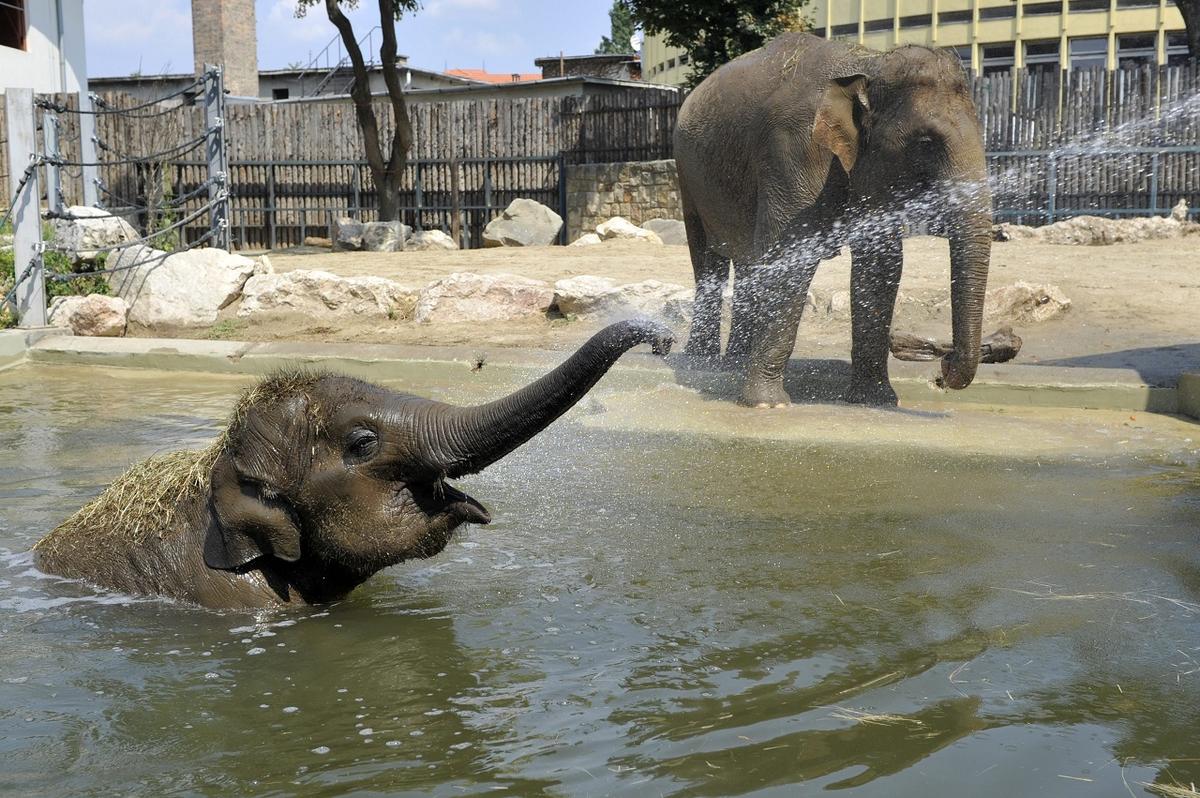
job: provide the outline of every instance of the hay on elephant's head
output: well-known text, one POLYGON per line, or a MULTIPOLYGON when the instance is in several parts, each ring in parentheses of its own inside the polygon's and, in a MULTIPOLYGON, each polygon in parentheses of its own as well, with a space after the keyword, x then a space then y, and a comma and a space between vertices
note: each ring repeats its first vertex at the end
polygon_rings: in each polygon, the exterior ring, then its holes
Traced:
POLYGON ((76 512, 35 545, 34 550, 44 557, 53 559, 66 549, 101 549, 106 541, 120 540, 137 546, 153 536, 160 538, 183 529, 179 514, 208 492, 213 465, 229 442, 230 431, 239 429, 251 408, 301 396, 305 397, 311 422, 319 423, 310 390, 325 374, 290 369, 270 375, 242 394, 230 415, 226 430, 205 449, 196 451, 177 451, 151 457, 134 465, 119 477, 99 496, 76 512))

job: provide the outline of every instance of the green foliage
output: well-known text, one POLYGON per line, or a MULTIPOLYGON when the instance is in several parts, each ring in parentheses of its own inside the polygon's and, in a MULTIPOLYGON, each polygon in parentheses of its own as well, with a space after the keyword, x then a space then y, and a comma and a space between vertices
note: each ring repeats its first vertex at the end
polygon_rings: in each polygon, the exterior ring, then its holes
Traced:
POLYGON ((714 70, 738 56, 758 48, 772 38, 787 31, 808 29, 810 22, 801 12, 809 0, 621 0, 629 9, 635 23, 651 34, 663 34, 667 44, 684 49, 688 54, 692 70, 688 83, 694 87, 714 70))
POLYGON ((234 338, 237 333, 244 327, 243 323, 236 319, 225 319, 215 323, 209 328, 204 337, 210 340, 228 340, 234 338))
MULTIPOLYGON (((43 262, 47 275, 79 275, 67 280, 46 279, 46 292, 48 300, 58 296, 85 296, 91 294, 101 294, 108 295, 110 291, 105 275, 89 274, 91 272, 100 271, 105 268, 106 255, 100 254, 93 263, 74 264, 71 257, 65 253, 47 249, 43 256, 43 262)), ((43 239, 49 242, 54 240, 55 236, 53 225, 47 224, 43 226, 43 239)))
POLYGON ((631 52, 630 41, 635 31, 636 27, 631 10, 623 0, 614 0, 612 7, 609 12, 610 24, 610 35, 603 37, 600 44, 595 52, 599 54, 623 54, 631 52))
MULTIPOLYGON (((405 12, 414 12, 420 9, 421 5, 420 0, 391 0, 392 13, 395 20, 400 20, 405 12)), ((297 0, 295 15, 299 18, 305 17, 310 7, 319 5, 323 7, 326 0, 297 0)), ((358 8, 359 0, 337 0, 338 4, 348 9, 358 8)))

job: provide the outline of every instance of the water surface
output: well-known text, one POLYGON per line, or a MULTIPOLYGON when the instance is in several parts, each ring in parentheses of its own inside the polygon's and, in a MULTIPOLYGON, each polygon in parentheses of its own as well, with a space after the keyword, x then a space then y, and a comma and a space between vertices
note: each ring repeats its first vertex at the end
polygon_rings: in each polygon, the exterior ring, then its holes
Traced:
MULTIPOLYGON (((209 441, 245 380, 190 375, 25 365, 0 377, 0 792, 25 795, 797 795, 846 788, 862 795, 1143 795, 1146 783, 1200 783, 1200 494, 1194 469, 1145 460, 1037 462, 883 449, 855 449, 594 429, 569 418, 464 487, 493 510, 493 526, 465 530, 439 558, 390 568, 341 603, 307 610, 224 614, 112 595, 37 574, 27 553, 34 542, 135 460, 160 451, 209 441)), ((489 393, 486 383, 467 390, 446 383, 431 392, 449 398, 489 393)))

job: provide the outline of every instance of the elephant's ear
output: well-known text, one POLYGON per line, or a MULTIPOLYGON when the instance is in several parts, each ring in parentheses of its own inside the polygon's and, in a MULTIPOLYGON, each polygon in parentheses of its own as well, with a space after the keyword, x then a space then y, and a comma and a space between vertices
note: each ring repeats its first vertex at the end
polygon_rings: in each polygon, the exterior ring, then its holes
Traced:
POLYGON ((231 454, 225 450, 216 460, 211 474, 211 491, 214 517, 206 536, 204 547, 205 562, 210 567, 223 570, 235 570, 260 557, 271 556, 291 562, 301 557, 300 530, 293 510, 287 501, 277 496, 268 485, 247 478, 240 473, 231 454))
POLYGON ((857 159, 861 132, 860 121, 863 112, 869 110, 866 90, 868 77, 863 74, 853 74, 834 78, 825 92, 815 115, 813 131, 813 141, 824 149, 833 153, 847 173, 852 170, 857 159))

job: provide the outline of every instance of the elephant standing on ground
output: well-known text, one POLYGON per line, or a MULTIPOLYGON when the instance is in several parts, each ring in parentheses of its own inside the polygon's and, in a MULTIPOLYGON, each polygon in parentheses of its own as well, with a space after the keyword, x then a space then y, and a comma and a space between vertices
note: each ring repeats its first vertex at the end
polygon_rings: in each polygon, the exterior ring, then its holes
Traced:
POLYGON ((741 402, 753 406, 780 406, 789 403, 781 379, 794 345, 806 293, 818 262, 851 246, 852 364, 851 402, 896 404, 887 373, 888 339, 902 265, 902 224, 919 219, 950 240, 953 349, 942 361, 943 380, 950 388, 964 388, 973 380, 980 355, 980 331, 990 251, 991 205, 981 131, 964 70, 952 52, 908 45, 883 54, 853 45, 793 32, 718 69, 691 93, 681 108, 674 143, 686 227, 696 281, 696 299, 687 353, 719 357, 722 296, 732 260, 736 278, 727 358, 745 366, 741 402))
POLYGON ((407 559, 431 557, 443 550, 455 529, 465 523, 487 524, 491 518, 483 506, 445 481, 479 471, 532 438, 581 399, 627 349, 648 342, 658 354, 669 352, 672 334, 656 323, 630 321, 605 327, 553 372, 508 396, 478 407, 460 408, 329 373, 285 372, 263 380, 237 403, 225 432, 206 450, 154 457, 134 467, 35 546, 35 564, 44 571, 130 594, 159 595, 213 608, 243 608, 324 602, 341 598, 379 570, 407 559))

